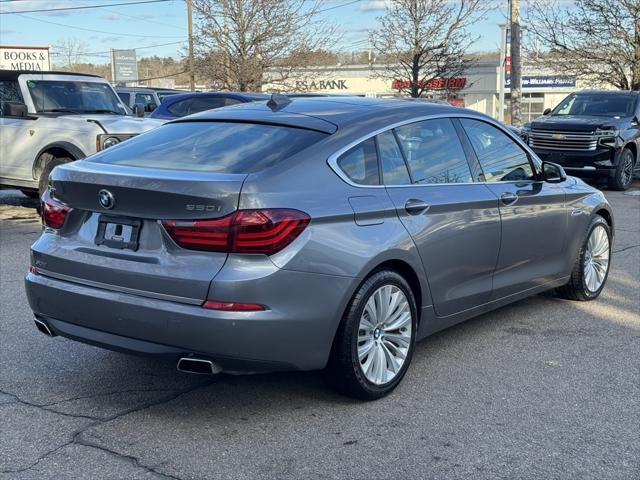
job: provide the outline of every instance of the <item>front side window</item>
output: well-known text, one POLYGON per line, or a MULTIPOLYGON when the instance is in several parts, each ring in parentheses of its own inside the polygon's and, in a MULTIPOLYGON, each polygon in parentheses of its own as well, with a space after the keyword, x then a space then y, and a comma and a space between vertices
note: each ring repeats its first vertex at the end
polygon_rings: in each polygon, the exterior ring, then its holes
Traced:
POLYGON ((376 149, 374 138, 370 138, 349 150, 340 156, 337 161, 338 166, 351 181, 357 184, 364 185, 379 185, 379 176, 376 149))
POLYGON ((93 155, 89 161, 99 163, 123 165, 136 167, 238 174, 245 174, 260 171, 295 154, 325 138, 327 134, 311 130, 275 125, 265 125, 248 123, 216 122, 184 122, 167 124, 140 135, 93 155))
POLYGON ((154 110, 157 106, 153 95, 149 94, 135 94, 135 104, 144 104, 144 111, 150 112, 154 110))
POLYGON ((393 131, 385 131, 376 137, 383 179, 382 180, 385 185, 408 185, 412 183, 401 151, 395 137, 393 131))
POLYGON ((100 82, 89 82, 65 80, 27 80, 26 84, 36 109, 38 113, 58 112, 81 113, 109 113, 125 115, 126 111, 119 98, 108 84, 100 82))
POLYGON ((411 172, 413 183, 423 184, 466 183, 473 182, 472 177, 464 151, 456 131, 450 119, 433 119, 404 125, 396 129, 397 136, 411 172))
POLYGON ((520 146, 504 133, 497 128, 485 122, 471 119, 461 119, 460 121, 471 143, 483 171, 484 180, 488 182, 505 181, 521 181, 534 179, 534 173, 527 154, 520 146))

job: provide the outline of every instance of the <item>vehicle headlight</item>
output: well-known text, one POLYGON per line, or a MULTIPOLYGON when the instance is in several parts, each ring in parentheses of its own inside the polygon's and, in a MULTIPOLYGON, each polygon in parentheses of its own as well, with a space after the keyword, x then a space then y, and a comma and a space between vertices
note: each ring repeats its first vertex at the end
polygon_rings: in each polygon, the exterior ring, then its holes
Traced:
POLYGON ((102 134, 97 136, 96 148, 98 152, 105 149, 116 145, 127 139, 132 137, 137 134, 102 134))
POLYGON ((620 131, 616 129, 603 129, 597 128, 594 135, 598 138, 598 143, 611 147, 613 147, 619 135, 620 131))

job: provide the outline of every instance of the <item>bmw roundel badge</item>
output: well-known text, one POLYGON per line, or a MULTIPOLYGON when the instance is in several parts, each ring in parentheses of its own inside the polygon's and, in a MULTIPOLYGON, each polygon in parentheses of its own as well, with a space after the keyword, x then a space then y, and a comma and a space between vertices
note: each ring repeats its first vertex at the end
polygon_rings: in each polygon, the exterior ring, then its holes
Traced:
POLYGON ((115 204, 115 199, 112 193, 105 189, 103 189, 98 192, 98 199, 101 206, 106 209, 112 209, 115 204))

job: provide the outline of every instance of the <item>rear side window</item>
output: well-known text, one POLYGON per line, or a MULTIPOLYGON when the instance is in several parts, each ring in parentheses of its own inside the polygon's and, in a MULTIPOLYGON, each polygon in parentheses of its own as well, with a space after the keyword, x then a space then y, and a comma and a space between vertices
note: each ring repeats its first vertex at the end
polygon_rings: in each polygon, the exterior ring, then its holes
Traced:
POLYGON ((167 107, 167 110, 174 115, 181 117, 185 116, 189 114, 189 107, 192 99, 184 99, 186 100, 181 100, 174 103, 167 107))
POLYGON ((224 107, 226 99, 223 97, 192 97, 189 110, 189 114, 197 113, 203 111, 224 107))
POLYGON ((20 89, 19 84, 17 80, 0 80, 0 101, 13 102, 23 102, 23 98, 20 89))
POLYGON ((414 183, 423 184, 462 183, 469 183, 473 181, 467 160, 462 145, 455 129, 450 119, 443 118, 423 121, 405 125, 397 128, 396 132, 401 146, 404 152, 414 183))
POLYGON ((91 157, 92 162, 150 168, 226 173, 250 173, 259 171, 291 156, 325 138, 327 134, 305 129, 281 126, 245 123, 219 122, 185 122, 167 124, 114 146, 91 157))
POLYGON ((118 92, 118 95, 121 100, 127 105, 130 105, 130 93, 118 92))
POLYGON ((352 182, 362 185, 379 185, 379 177, 375 140, 371 138, 348 150, 337 159, 337 165, 352 182))
POLYGON ((471 143, 483 171, 485 182, 530 180, 534 178, 534 173, 529 161, 527 153, 509 137, 497 128, 485 122, 469 119, 461 119, 460 121, 471 143))

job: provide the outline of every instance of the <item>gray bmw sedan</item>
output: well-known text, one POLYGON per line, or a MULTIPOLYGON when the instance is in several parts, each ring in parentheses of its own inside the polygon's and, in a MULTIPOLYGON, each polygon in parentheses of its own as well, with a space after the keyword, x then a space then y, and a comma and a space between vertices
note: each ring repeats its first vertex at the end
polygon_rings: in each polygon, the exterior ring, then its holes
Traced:
POLYGON ((106 348, 175 359, 178 370, 200 373, 325 369, 327 379, 342 392, 364 399, 376 399, 392 391, 407 372, 417 340, 474 316, 552 288, 562 297, 581 301, 595 299, 603 289, 609 271, 614 219, 604 195, 551 163, 543 162, 513 133, 489 117, 468 110, 430 103, 343 97, 291 99, 275 95, 268 103, 239 105, 179 119, 85 159, 55 168, 50 177, 50 187, 43 197, 43 233, 33 246, 26 288, 38 329, 51 336, 59 335, 106 348))

